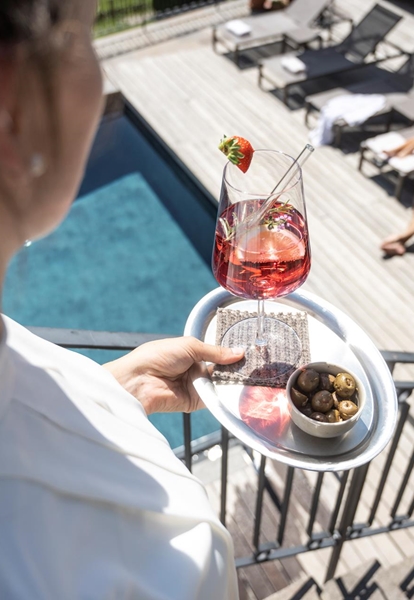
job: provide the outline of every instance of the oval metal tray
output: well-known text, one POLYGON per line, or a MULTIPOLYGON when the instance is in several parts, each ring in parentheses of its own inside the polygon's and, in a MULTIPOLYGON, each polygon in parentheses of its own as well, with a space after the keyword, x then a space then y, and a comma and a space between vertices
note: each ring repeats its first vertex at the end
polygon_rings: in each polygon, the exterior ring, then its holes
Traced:
MULTIPOLYGON (((297 310, 306 311, 308 315, 311 361, 324 361, 340 365, 354 372, 360 378, 366 389, 367 398, 363 413, 355 427, 344 436, 328 439, 315 438, 304 433, 291 422, 287 408, 285 392, 272 388, 213 383, 209 377, 200 377, 194 380, 194 385, 206 406, 221 424, 246 445, 269 457, 294 467, 318 471, 338 471, 352 469, 372 460, 386 445, 394 432, 398 409, 395 387, 389 370, 383 358, 373 343, 357 324, 340 310, 313 294, 300 291, 276 301, 265 301, 265 312, 278 312, 282 310, 297 310)), ((255 311, 258 303, 238 299, 222 288, 217 288, 201 299, 189 315, 184 333, 213 344, 215 340, 216 309, 220 306, 255 311)))

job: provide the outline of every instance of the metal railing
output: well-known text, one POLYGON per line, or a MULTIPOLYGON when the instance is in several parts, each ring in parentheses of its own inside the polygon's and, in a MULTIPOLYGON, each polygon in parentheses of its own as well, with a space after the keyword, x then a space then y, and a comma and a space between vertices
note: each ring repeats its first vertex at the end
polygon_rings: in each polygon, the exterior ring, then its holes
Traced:
MULTIPOLYGON (((344 544, 348 541, 406 528, 414 527, 414 484, 409 482, 414 468, 414 448, 410 448, 410 453, 405 468, 400 465, 399 484, 393 476, 393 495, 386 522, 379 524, 376 518, 388 479, 393 469, 405 426, 414 427, 414 416, 410 412, 409 399, 414 389, 414 381, 395 381, 399 405, 398 420, 394 435, 385 454, 386 458, 373 494, 370 489, 369 501, 364 502, 367 512, 366 519, 357 521, 356 514, 364 495, 364 488, 371 463, 340 473, 319 473, 310 489, 307 521, 301 533, 306 535, 306 542, 291 544, 286 535, 291 502, 294 497, 294 482, 302 470, 282 465, 284 484, 277 489, 267 471, 269 465, 277 469, 279 465, 263 456, 255 463, 252 451, 245 448, 257 470, 257 488, 255 494, 255 516, 251 531, 253 551, 250 555, 236 558, 236 564, 238 568, 277 559, 281 559, 324 548, 333 548, 326 572, 326 581, 334 577, 344 544), (278 525, 275 539, 270 542, 261 542, 263 509, 266 494, 278 516, 278 525), (323 498, 323 487, 327 477, 334 477, 337 489, 335 497, 331 496, 330 507, 325 506, 323 498), (324 519, 317 517, 322 506, 324 510, 324 519)), ((119 350, 128 351, 147 341, 169 336, 153 334, 117 333, 39 328, 28 328, 38 335, 61 346, 69 348, 119 350)), ((191 415, 183 414, 184 446, 174 450, 191 471, 193 456, 219 444, 222 450, 221 467, 221 489, 220 520, 226 525, 229 457, 230 442, 238 443, 224 427, 220 431, 196 440, 191 440, 191 415)), ((397 364, 414 364, 414 353, 391 352, 383 351, 383 355, 392 373, 397 364)))

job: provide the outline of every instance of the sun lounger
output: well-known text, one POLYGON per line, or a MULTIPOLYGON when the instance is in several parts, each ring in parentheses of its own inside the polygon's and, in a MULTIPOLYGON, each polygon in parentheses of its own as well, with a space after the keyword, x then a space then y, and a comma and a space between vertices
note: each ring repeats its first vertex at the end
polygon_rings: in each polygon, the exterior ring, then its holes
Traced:
POLYGON ((264 60, 259 66, 259 86, 262 87, 262 80, 266 79, 278 88, 283 90, 283 99, 286 104, 290 87, 315 79, 330 76, 366 66, 366 59, 370 54, 374 54, 378 45, 399 21, 402 17, 377 3, 371 10, 353 29, 347 38, 338 45, 317 50, 306 50, 300 53, 289 53, 264 60), (289 61, 292 57, 299 59, 303 64, 303 70, 299 72, 292 72, 289 68, 289 61))
POLYGON ((400 199, 403 187, 406 179, 414 175, 414 153, 403 158, 395 157, 390 158, 384 153, 397 147, 406 140, 414 137, 414 127, 410 127, 401 130, 388 132, 364 141, 360 147, 360 154, 359 169, 361 172, 364 161, 367 160, 376 165, 383 173, 385 169, 396 172, 398 176, 394 194, 397 199, 400 199))
POLYGON ((319 31, 310 27, 315 21, 334 0, 294 0, 286 9, 230 21, 213 29, 213 47, 216 51, 218 42, 234 53, 235 63, 239 65, 240 50, 259 46, 280 40, 284 40, 286 35, 299 48, 319 38, 319 31))
MULTIPOLYGON (((395 110, 409 119, 414 121, 414 55, 406 55, 406 57, 398 71, 392 72, 377 65, 365 67, 363 80, 334 88, 307 96, 305 100, 305 124, 309 127, 309 115, 313 112, 319 112, 335 98, 350 96, 379 94, 385 96, 385 105, 373 114, 372 117, 387 116, 384 124, 387 131, 391 123, 391 118, 395 110)), ((356 129, 343 119, 338 119, 334 124, 334 145, 339 146, 343 129, 356 129)), ((358 125, 357 129, 366 124, 371 117, 358 125)))

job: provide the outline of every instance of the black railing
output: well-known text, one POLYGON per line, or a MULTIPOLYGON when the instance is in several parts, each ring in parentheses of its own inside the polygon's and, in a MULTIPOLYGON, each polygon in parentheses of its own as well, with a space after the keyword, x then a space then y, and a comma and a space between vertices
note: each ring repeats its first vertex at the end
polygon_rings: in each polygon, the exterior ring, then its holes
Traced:
MULTIPOLYGON (((412 473, 414 469, 414 448, 410 449, 405 468, 400 468, 399 481, 397 485, 394 471, 391 505, 386 522, 378 524, 377 515, 385 494, 390 501, 390 492, 385 492, 388 479, 393 470, 405 425, 414 426, 414 417, 410 412, 408 400, 414 389, 414 381, 395 381, 399 405, 398 420, 394 435, 387 450, 383 453, 386 458, 380 470, 381 474, 374 491, 370 490, 369 501, 365 498, 364 488, 372 462, 352 470, 339 473, 318 473, 309 493, 310 500, 307 504, 307 521, 301 524, 307 540, 296 543, 287 542, 287 530, 292 500, 298 497, 295 490, 295 479, 303 478, 305 472, 299 469, 284 466, 263 456, 256 463, 251 449, 243 448, 257 469, 257 488, 255 492, 255 516, 251 531, 253 551, 250 555, 236 558, 237 568, 277 559, 281 559, 324 548, 333 548, 326 573, 326 581, 334 577, 344 543, 348 541, 414 526, 414 485, 412 481, 412 473), (278 526, 273 542, 261 542, 263 509, 265 497, 278 515, 278 526), (334 478, 336 489, 335 495, 330 492, 331 506, 327 507, 323 495, 327 478, 334 478), (362 501, 367 513, 365 519, 355 520, 362 501), (283 479, 283 486, 274 484, 268 467, 278 474, 278 480, 283 479)), ((120 350, 128 351, 149 340, 164 337, 157 334, 116 333, 38 328, 29 328, 36 334, 62 346, 70 348, 120 350)), ((183 413, 184 446, 174 450, 191 471, 193 457, 220 443, 222 452, 221 465, 221 491, 220 520, 226 525, 226 514, 229 460, 229 448, 232 443, 241 444, 225 429, 197 440, 191 440, 191 416, 183 413)), ((414 353, 390 352, 383 351, 383 355, 392 373, 397 364, 414 364, 414 353)))

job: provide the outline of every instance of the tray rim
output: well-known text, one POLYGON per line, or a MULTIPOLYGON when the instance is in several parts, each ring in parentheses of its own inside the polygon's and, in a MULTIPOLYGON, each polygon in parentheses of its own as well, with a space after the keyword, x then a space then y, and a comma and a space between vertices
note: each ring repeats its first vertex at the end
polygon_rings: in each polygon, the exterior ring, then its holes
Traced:
MULTIPOLYGON (((204 376, 196 378, 193 383, 197 391, 207 407, 217 420, 242 442, 262 454, 290 466, 316 471, 343 471, 358 467, 369 462, 383 450, 390 440, 395 429, 398 415, 398 402, 394 383, 387 365, 380 352, 366 333, 347 315, 342 311, 313 293, 301 290, 279 299, 266 301, 266 305, 271 303, 292 305, 296 309, 305 310, 313 317, 325 325, 349 346, 360 363, 369 382, 374 401, 374 410, 376 417, 374 424, 375 428, 362 444, 363 449, 358 453, 359 446, 344 454, 338 455, 329 460, 318 457, 304 456, 282 447, 273 445, 264 438, 255 433, 220 402, 210 378, 204 376)), ((184 334, 204 340, 208 325, 214 316, 217 308, 228 306, 244 300, 234 296, 219 286, 201 298, 192 310, 185 325, 184 334)))

